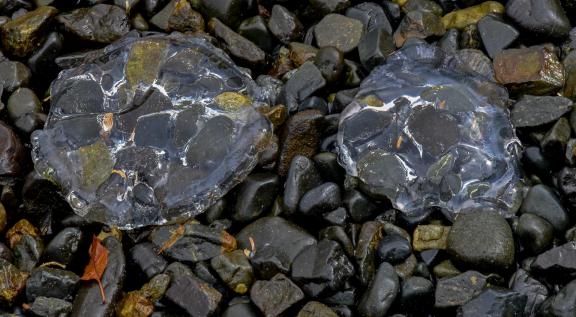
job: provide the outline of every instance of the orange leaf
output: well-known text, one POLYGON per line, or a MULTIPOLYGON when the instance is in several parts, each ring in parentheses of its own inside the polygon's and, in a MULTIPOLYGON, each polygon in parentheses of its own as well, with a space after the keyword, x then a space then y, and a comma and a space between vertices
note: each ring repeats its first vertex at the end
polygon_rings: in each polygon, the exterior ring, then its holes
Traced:
POLYGON ((103 274, 106 268, 108 261, 108 256, 109 252, 103 244, 102 246, 101 240, 94 235, 92 241, 92 243, 89 250, 90 260, 88 264, 85 269, 84 273, 81 279, 87 281, 94 280, 98 283, 102 298, 104 304, 106 301, 104 290, 101 280, 103 274))
POLYGON ((161 247, 156 254, 160 254, 174 245, 185 233, 185 226, 181 224, 180 224, 177 229, 173 230, 169 238, 161 247))

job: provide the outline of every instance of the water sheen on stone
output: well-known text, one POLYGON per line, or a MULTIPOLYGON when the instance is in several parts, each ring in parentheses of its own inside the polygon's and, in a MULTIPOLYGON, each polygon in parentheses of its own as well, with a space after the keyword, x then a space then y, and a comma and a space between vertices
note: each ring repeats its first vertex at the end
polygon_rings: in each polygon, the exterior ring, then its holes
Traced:
POLYGON ((254 107, 265 102, 265 92, 223 52, 203 39, 175 33, 169 36, 154 34, 143 36, 131 34, 106 48, 100 56, 78 67, 61 72, 51 87, 52 106, 44 130, 37 131, 32 135, 33 155, 36 169, 40 174, 61 186, 62 192, 76 213, 91 220, 127 229, 179 220, 201 213, 247 176, 254 167, 271 134, 271 124, 254 107))
POLYGON ((506 216, 514 214, 520 205, 522 180, 518 163, 518 151, 520 144, 511 125, 508 112, 504 106, 509 97, 503 88, 468 70, 459 70, 453 57, 436 48, 420 42, 413 42, 389 57, 386 64, 375 68, 363 82, 354 100, 342 113, 338 131, 339 159, 349 175, 357 177, 360 189, 374 197, 384 199, 388 197, 396 208, 411 216, 416 216, 433 207, 439 207, 445 213, 451 216, 466 209, 480 206, 491 207, 506 216))

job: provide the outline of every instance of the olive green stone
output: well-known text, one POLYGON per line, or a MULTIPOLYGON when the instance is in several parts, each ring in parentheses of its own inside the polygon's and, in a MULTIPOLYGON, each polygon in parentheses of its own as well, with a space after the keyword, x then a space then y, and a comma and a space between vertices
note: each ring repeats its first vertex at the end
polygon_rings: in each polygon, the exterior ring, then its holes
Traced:
POLYGON ((301 309, 297 316, 298 317, 337 317, 338 315, 331 309, 327 306, 319 302, 314 301, 310 301, 301 309))
POLYGON ((150 85, 154 82, 157 76, 161 61, 162 61, 165 53, 166 43, 162 41, 157 41, 152 40, 146 41, 135 42, 130 51, 128 59, 125 68, 125 73, 126 79, 129 85, 134 88, 139 84, 150 85))
POLYGON ((450 231, 450 227, 446 226, 436 225, 418 225, 413 234, 413 240, 412 242, 414 251, 421 251, 431 249, 446 249, 447 238, 450 231))
POLYGON ((444 26, 448 29, 453 28, 462 29, 469 25, 475 24, 481 19, 487 15, 492 13, 497 14, 502 14, 506 11, 504 7, 501 3, 494 1, 487 1, 481 4, 463 9, 454 11, 447 14, 442 17, 442 22, 444 26))
POLYGON ((412 11, 406 14, 393 36, 394 42, 397 47, 402 47, 408 38, 417 38, 424 39, 433 36, 442 36, 446 31, 446 29, 442 23, 440 17, 430 12, 412 11))
POLYGON ((140 291, 143 296, 153 302, 160 300, 164 295, 170 283, 170 275, 166 274, 167 273, 163 273, 155 276, 147 283, 143 285, 140 291))
POLYGON ((21 292, 25 288, 27 277, 28 279, 29 274, 21 271, 13 265, 4 259, 0 258, 0 276, 3 276, 0 279, 0 301, 10 305, 21 292))
POLYGON ((576 51, 572 51, 563 61, 563 65, 565 69, 566 80, 563 91, 563 96, 568 97, 566 98, 576 99, 576 51))
POLYGON ((242 94, 234 92, 223 92, 214 98, 215 103, 221 108, 228 111, 233 111, 238 110, 244 107, 248 107, 252 105, 252 101, 251 98, 242 94))
POLYGON ((123 298, 118 306, 116 310, 116 316, 121 317, 146 317, 151 315, 154 310, 154 306, 152 302, 142 295, 140 291, 133 291, 127 293, 123 298))
POLYGON ((447 278, 459 275, 461 273, 453 264, 450 260, 445 260, 433 267, 433 274, 438 278, 447 278))
POLYGON ((3 205, 0 202, 0 232, 2 232, 6 226, 7 224, 7 214, 5 209, 3 205))
POLYGON ((290 59, 296 67, 299 67, 307 61, 312 59, 317 55, 318 49, 310 45, 305 44, 303 43, 293 42, 289 44, 290 55, 290 59))
POLYGON ((44 6, 27 13, 11 21, 6 23, 1 27, 2 43, 4 50, 15 57, 22 58, 27 56, 34 52, 39 47, 43 44, 43 38, 50 29, 50 23, 52 19, 58 12, 56 8, 48 6, 44 6))
POLYGON ((314 32, 317 43, 320 48, 329 46, 333 46, 343 53, 347 53, 355 49, 358 45, 363 35, 364 25, 358 20, 354 19, 338 14, 328 14, 318 23, 314 29, 314 32))
POLYGON ((107 147, 102 140, 93 144, 79 148, 76 152, 80 160, 82 168, 81 172, 83 185, 86 189, 94 190, 108 178, 112 171, 114 163, 107 147))

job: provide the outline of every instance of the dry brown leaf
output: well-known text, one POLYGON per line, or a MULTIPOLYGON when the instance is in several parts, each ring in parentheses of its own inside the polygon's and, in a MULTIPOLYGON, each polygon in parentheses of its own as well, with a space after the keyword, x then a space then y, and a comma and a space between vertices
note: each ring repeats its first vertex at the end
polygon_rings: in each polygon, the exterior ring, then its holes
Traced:
POLYGON ((90 260, 88 264, 85 269, 83 276, 82 275, 81 280, 87 281, 94 280, 98 283, 102 298, 104 304, 106 301, 104 290, 101 279, 107 265, 109 252, 106 248, 96 236, 93 236, 92 243, 89 252, 90 256, 90 260))
POLYGON ((184 235, 185 231, 185 226, 181 224, 180 224, 177 229, 173 231, 170 237, 161 247, 156 254, 160 254, 164 251, 172 246, 179 239, 184 235))

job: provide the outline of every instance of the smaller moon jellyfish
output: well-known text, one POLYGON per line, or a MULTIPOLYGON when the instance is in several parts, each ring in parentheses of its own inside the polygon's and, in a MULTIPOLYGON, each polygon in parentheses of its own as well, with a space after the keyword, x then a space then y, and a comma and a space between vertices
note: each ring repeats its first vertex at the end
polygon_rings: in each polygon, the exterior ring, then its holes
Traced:
POLYGON ((522 176, 519 168, 518 155, 520 144, 510 123, 508 110, 504 106, 508 97, 505 89, 468 70, 459 70, 454 59, 437 48, 421 42, 410 43, 387 59, 387 63, 374 69, 363 82, 353 102, 347 106, 341 115, 338 134, 339 160, 349 175, 356 177, 361 190, 377 199, 389 199, 396 208, 410 216, 417 216, 433 208, 438 208, 451 218, 457 213, 476 207, 491 208, 509 217, 517 211, 521 200, 522 176))

